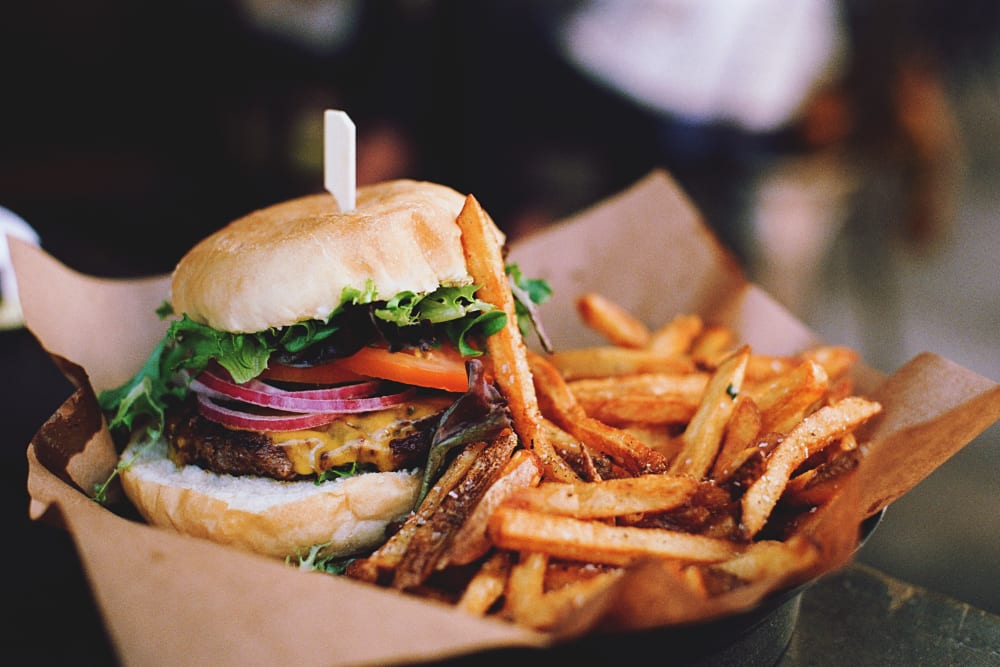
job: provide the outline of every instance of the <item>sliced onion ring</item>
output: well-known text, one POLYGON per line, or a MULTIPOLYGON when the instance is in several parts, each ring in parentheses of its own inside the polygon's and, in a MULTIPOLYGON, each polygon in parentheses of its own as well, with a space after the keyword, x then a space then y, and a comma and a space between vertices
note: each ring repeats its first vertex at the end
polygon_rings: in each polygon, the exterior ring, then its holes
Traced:
POLYGON ((407 400, 412 390, 407 389, 391 394, 377 394, 386 385, 376 381, 364 382, 332 388, 298 391, 287 391, 255 380, 242 384, 233 383, 214 371, 206 370, 190 381, 190 388, 198 394, 232 399, 255 405, 299 413, 357 413, 383 409, 407 400))
POLYGON ((265 431, 290 431, 314 428, 328 423, 339 417, 340 413, 290 413, 270 415, 255 414, 226 407, 216 402, 208 396, 200 393, 197 396, 199 411, 206 418, 231 428, 265 431))

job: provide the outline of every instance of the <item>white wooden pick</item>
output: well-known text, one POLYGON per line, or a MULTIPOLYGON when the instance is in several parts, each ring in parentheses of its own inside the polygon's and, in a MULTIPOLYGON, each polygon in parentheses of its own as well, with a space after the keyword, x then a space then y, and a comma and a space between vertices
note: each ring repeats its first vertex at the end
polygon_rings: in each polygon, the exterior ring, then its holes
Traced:
POLYGON ((345 112, 337 110, 326 110, 324 116, 324 177, 325 187, 336 199, 341 211, 346 212, 353 211, 356 203, 356 128, 353 122, 345 112))

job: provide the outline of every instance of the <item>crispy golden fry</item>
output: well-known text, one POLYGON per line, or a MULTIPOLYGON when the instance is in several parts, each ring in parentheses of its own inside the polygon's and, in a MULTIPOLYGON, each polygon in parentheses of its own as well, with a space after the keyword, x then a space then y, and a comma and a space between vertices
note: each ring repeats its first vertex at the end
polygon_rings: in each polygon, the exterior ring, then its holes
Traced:
POLYGON ((680 438, 673 433, 664 424, 652 424, 644 422, 632 422, 615 425, 661 455, 668 461, 673 459, 680 450, 681 446, 680 438))
POLYGON ((460 609, 478 616, 484 616, 498 602, 503 595, 506 588, 508 578, 512 565, 512 553, 505 551, 496 551, 484 562, 466 586, 456 605, 460 609))
POLYGON ((842 379, 859 359, 859 354, 850 347, 823 345, 808 349, 796 355, 788 356, 779 356, 754 354, 749 362, 746 374, 746 382, 755 383, 766 381, 790 371, 805 361, 815 362, 823 368, 830 380, 842 379))
POLYGON ((375 582, 382 571, 390 571, 397 567, 403 558, 418 528, 431 519, 448 493, 457 486, 470 469, 479 455, 486 447, 485 441, 468 445, 457 455, 438 480, 431 488, 417 510, 410 515, 399 530, 380 547, 366 558, 354 561, 349 567, 348 574, 354 578, 375 582))
POLYGON ((583 322, 589 327, 601 335, 610 343, 628 348, 641 348, 646 346, 650 339, 650 332, 646 325, 629 313, 616 303, 597 293, 585 293, 578 297, 576 303, 577 310, 583 322))
POLYGON ((680 356, 689 354, 695 339, 704 331, 704 323, 701 317, 697 315, 683 314, 675 317, 666 324, 654 330, 651 334, 646 346, 649 350, 663 354, 680 356))
POLYGON ((664 529, 615 526, 546 513, 501 506, 490 519, 489 534, 494 543, 502 548, 520 551, 542 552, 558 558, 620 566, 624 566, 645 558, 671 558, 695 562, 714 562, 729 559, 741 550, 740 544, 732 541, 664 529))
POLYGON ((721 363, 709 381, 701 404, 682 435, 683 448, 671 463, 670 472, 688 474, 700 479, 706 476, 717 456, 724 431, 735 406, 735 399, 741 389, 743 376, 750 353, 749 347, 744 347, 721 363))
MULTIPOLYGON (((723 599, 755 599, 813 575, 827 554, 829 539, 813 541, 808 524, 816 509, 835 507, 837 494, 865 454, 853 431, 881 410, 879 404, 851 394, 857 354, 848 348, 823 346, 786 356, 756 354, 726 326, 708 326, 697 316, 679 315, 653 331, 600 294, 583 294, 577 303, 582 320, 611 344, 542 356, 526 348, 516 329, 491 338, 492 372, 508 399, 518 437, 468 447, 457 456, 401 529, 371 556, 351 563, 349 575, 458 605, 469 613, 501 617, 540 631, 557 631, 587 615, 601 613, 625 568, 640 561, 663 570, 684 597, 687 613, 723 599)), ((512 313, 496 228, 471 196, 462 214, 463 239, 481 298, 512 313)))
POLYGON ((687 373, 695 370, 693 362, 686 356, 668 355, 642 349, 636 349, 608 346, 596 346, 596 347, 568 349, 555 352, 550 355, 550 362, 556 366, 566 380, 574 380, 584 378, 602 378, 645 373, 687 373))
POLYGON ((405 551, 396 566, 393 574, 392 587, 403 590, 421 585, 430 575, 449 547, 454 536, 461 528, 509 460, 519 441, 513 432, 507 431, 488 444, 478 454, 461 481, 440 500, 436 509, 426 520, 422 520, 413 530, 405 551))
POLYGON ((529 601, 525 601, 512 607, 518 610, 515 620, 522 625, 541 631, 552 630, 603 593, 623 575, 622 570, 608 570, 595 575, 569 582, 558 588, 547 591, 529 601))
POLYGON ((619 425, 641 422, 655 424, 687 423, 694 414, 703 397, 710 375, 701 371, 685 374, 643 373, 616 378, 582 379, 568 382, 570 389, 585 412, 590 416, 613 425, 619 425))
POLYGON ((528 350, 527 357, 534 380, 541 409, 546 417, 593 449, 606 455, 633 474, 639 474, 666 471, 667 462, 662 456, 626 432, 589 417, 578 403, 557 369, 548 359, 528 350))
POLYGON ((756 439, 761 432, 762 418, 754 399, 742 393, 737 399, 728 423, 720 449, 712 468, 709 477, 719 483, 726 481, 746 460, 753 452, 756 439))
POLYGON ((616 428, 598 420, 586 416, 581 419, 563 422, 559 425, 595 450, 609 457, 614 463, 634 475, 663 472, 667 472, 668 462, 663 455, 649 447, 626 431, 616 428))
POLYGON ((453 536, 450 547, 441 557, 437 565, 438 570, 450 565, 464 565, 473 562, 486 554, 492 546, 486 534, 487 524, 490 516, 501 503, 519 488, 536 486, 542 479, 543 467, 539 456, 531 450, 521 449, 514 453, 496 480, 485 493, 475 508, 453 536))
POLYGON ((867 421, 882 410, 880 404, 861 397, 851 396, 831 406, 825 406, 807 417, 788 433, 769 456, 764 474, 751 485, 741 500, 743 529, 746 537, 751 539, 762 529, 796 468, 814 454, 867 421))
MULTIPOLYGON (((797 507, 811 507, 818 506, 830 501, 843 485, 850 473, 854 471, 860 463, 861 453, 858 449, 849 446, 829 460, 790 479, 782 496, 782 503, 797 507)), ((854 441, 853 437, 844 439, 854 441)))
POLYGON ((623 426, 635 423, 658 424, 687 424, 698 409, 699 401, 683 396, 669 396, 657 397, 645 395, 626 395, 602 397, 590 395, 579 396, 579 402, 588 416, 599 420, 613 426, 623 426))
POLYGON ((550 447, 553 454, 553 461, 543 461, 545 472, 544 479, 551 481, 574 483, 580 481, 595 481, 602 478, 598 471, 591 451, 576 438, 543 416, 541 426, 542 440, 550 447))
POLYGON ((852 394, 854 390, 854 380, 850 377, 845 375, 831 381, 827 394, 827 403, 833 403, 843 399, 852 394))
POLYGON ((761 430, 784 432, 789 431, 817 406, 824 397, 829 388, 828 376, 824 368, 815 362, 808 360, 799 364, 790 371, 780 374, 769 381, 746 387, 745 391, 752 397, 760 410, 762 421, 761 430))
POLYGON ((522 552, 512 567, 507 581, 506 596, 503 612, 505 616, 516 622, 533 627, 539 625, 537 621, 533 620, 533 608, 538 606, 545 592, 545 577, 549 558, 547 554, 539 552, 522 552))
POLYGON ((462 235, 462 242, 470 275, 479 287, 476 297, 504 311, 507 317, 504 329, 487 338, 487 348, 491 358, 495 381, 508 402, 515 430, 526 447, 533 447, 537 439, 540 416, 530 371, 525 356, 525 345, 518 327, 515 305, 506 273, 500 232, 473 196, 469 195, 457 219, 462 235))
POLYGON ((539 433, 533 450, 539 457, 543 467, 545 479, 554 481, 575 482, 586 478, 581 476, 577 466, 571 465, 570 461, 581 461, 586 455, 577 440, 543 416, 540 416, 539 433))
POLYGON ((548 592, 563 588, 570 584, 597 576, 603 573, 616 572, 622 572, 621 568, 614 566, 607 566, 590 563, 557 559, 550 559, 545 573, 545 590, 548 592))
POLYGON ((749 360, 745 374, 745 381, 749 384, 762 383, 787 373, 800 364, 800 360, 794 357, 766 355, 754 353, 749 360))
POLYGON ((689 356, 700 368, 714 369, 721 360, 731 355, 738 347, 738 342, 735 333, 728 327, 720 325, 707 325, 694 341, 689 356))
POLYGON ((801 359, 814 361, 822 366, 826 371, 829 378, 834 379, 840 379, 859 361, 860 355, 856 350, 843 346, 833 346, 827 345, 816 347, 806 351, 800 355, 801 359))
POLYGON ((753 543, 741 553, 733 558, 710 566, 710 567, 734 576, 745 582, 759 582, 769 580, 784 580, 813 567, 820 557, 819 548, 803 536, 794 536, 784 541, 764 540, 753 543))
POLYGON ((567 384, 576 397, 583 396, 592 397, 625 395, 632 396, 650 396, 654 397, 679 395, 699 401, 710 379, 710 373, 694 371, 682 374, 654 373, 642 373, 611 377, 567 380, 567 384))
POLYGON ((689 476, 664 473, 578 484, 555 483, 545 483, 539 486, 519 489, 510 494, 502 504, 506 507, 511 507, 580 518, 609 518, 633 513, 666 511, 675 508, 688 500, 698 488, 700 482, 689 476))

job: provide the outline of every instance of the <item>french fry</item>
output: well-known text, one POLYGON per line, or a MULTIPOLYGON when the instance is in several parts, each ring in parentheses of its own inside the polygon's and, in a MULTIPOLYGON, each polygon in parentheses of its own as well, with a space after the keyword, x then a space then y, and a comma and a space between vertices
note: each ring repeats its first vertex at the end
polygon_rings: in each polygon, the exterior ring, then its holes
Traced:
POLYGON ((467 584, 456 604, 457 608, 478 616, 484 616, 500 599, 504 593, 512 563, 512 553, 505 551, 496 551, 483 563, 467 584))
POLYGON ((845 346, 823 345, 807 350, 799 356, 804 360, 810 360, 822 365, 830 379, 840 379, 858 362, 860 355, 856 350, 845 346))
POLYGON ((664 472, 668 470, 668 462, 663 455, 649 447, 626 431, 589 417, 578 420, 562 422, 561 426, 592 448, 607 456, 617 465, 634 475, 664 472))
POLYGON ((579 403, 588 416, 614 426, 622 426, 634 423, 659 424, 687 424, 698 409, 699 401, 687 396, 676 396, 620 395, 603 397, 590 395, 579 396, 579 403))
POLYGON ((645 373, 617 378, 584 379, 568 382, 570 389, 585 412, 590 416, 613 425, 641 422, 656 424, 672 424, 687 423, 695 413, 702 399, 709 377, 707 373, 695 372, 686 374, 645 373))
POLYGON ((545 591, 549 592, 564 588, 568 585, 597 576, 603 573, 622 572, 621 568, 613 566, 603 566, 590 563, 557 559, 549 559, 545 577, 545 591))
POLYGON ((392 587, 403 590, 421 585, 430 575, 449 547, 454 536, 460 529, 510 458, 519 441, 514 433, 508 430, 489 443, 479 452, 461 481, 441 499, 436 509, 430 517, 417 524, 393 573, 392 587))
POLYGON ((689 356, 699 368, 713 369, 718 365, 719 361, 731 355, 738 347, 735 333, 728 327, 720 325, 707 325, 694 341, 689 356))
POLYGON ((740 554, 729 560, 714 564, 708 567, 733 576, 744 582, 771 582, 771 587, 778 588, 781 583, 813 568, 821 555, 817 546, 800 534, 783 541, 773 540, 762 540, 751 544, 740 554))
MULTIPOLYGON (((577 307, 584 324, 605 336, 610 345, 564 350, 545 356, 529 350, 514 329, 489 340, 494 378, 508 399, 517 437, 469 446, 460 452, 399 531, 369 557, 356 560, 347 570, 353 576, 453 604, 471 614, 502 618, 542 632, 561 631, 608 611, 609 596, 636 584, 625 572, 635 565, 659 576, 657 583, 684 597, 674 612, 678 621, 698 616, 711 606, 754 600, 815 574, 851 538, 842 536, 835 550, 814 531, 814 511, 837 507, 838 493, 866 453, 854 431, 881 410, 880 404, 852 394, 852 366, 859 358, 851 349, 824 345, 786 356, 759 354, 737 341, 733 328, 706 324, 696 315, 679 315, 654 330, 601 295, 581 295, 577 307)), ((496 229, 471 196, 462 214, 463 240, 480 297, 507 311, 512 307, 496 229)))
POLYGON ((679 437, 665 425, 638 421, 615 425, 620 428, 650 448, 657 452, 667 460, 672 460, 680 450, 681 444, 679 437))
POLYGON ((646 325, 629 313, 616 303, 599 294, 590 292, 578 296, 576 303, 577 310, 583 322, 589 327, 601 335, 612 344, 628 348, 641 348, 646 346, 650 339, 650 332, 646 325))
POLYGON ((575 482, 581 480, 581 476, 576 467, 570 464, 569 459, 580 462, 586 454, 575 439, 543 416, 540 416, 539 431, 533 451, 538 455, 543 467, 545 479, 566 482, 575 482))
POLYGON ((663 473, 577 484, 557 483, 546 483, 535 487, 518 489, 510 494, 504 502, 505 506, 579 518, 609 518, 633 513, 656 512, 673 509, 688 500, 698 488, 699 482, 690 476, 663 473))
MULTIPOLYGON (((511 568, 507 583, 506 596, 503 612, 507 618, 530 627, 537 627, 542 624, 533 614, 545 594, 545 576, 549 558, 547 554, 539 552, 525 552, 519 554, 518 559, 511 568)), ((547 619, 543 622, 548 622, 552 619, 547 619)))
POLYGON ((751 384, 765 382, 790 371, 797 366, 800 362, 796 357, 765 355, 754 353, 749 360, 745 374, 746 383, 751 384))
POLYGON ((549 462, 543 458, 545 480, 571 483, 581 481, 595 481, 603 477, 598 470, 591 451, 577 439, 548 419, 543 416, 541 425, 542 439, 551 450, 553 459, 549 462))
POLYGON ((588 577, 575 580, 555 589, 547 591, 536 597, 530 603, 523 603, 516 606, 519 611, 517 621, 523 625, 541 631, 552 631, 612 586, 621 578, 623 570, 609 570, 588 577))
POLYGON ((826 394, 829 388, 828 376, 824 368, 814 361, 806 360, 787 372, 780 374, 769 381, 747 387, 745 392, 753 398, 761 413, 761 430, 787 432, 817 405, 826 394))
POLYGON ((691 314, 682 314, 675 317, 668 322, 652 332, 646 345, 647 349, 659 353, 673 356, 688 355, 696 338, 701 334, 704 328, 704 322, 700 316, 691 314))
POLYGON ((573 380, 587 378, 613 377, 643 373, 687 373, 695 370, 694 363, 687 356, 661 354, 650 350, 605 346, 569 349, 557 351, 550 355, 550 362, 556 366, 566 380, 573 380))
POLYGON ((542 479, 543 467, 539 456, 531 450, 521 449, 514 453, 501 472, 498 478, 488 489, 468 517, 453 536, 450 547, 439 559, 437 569, 443 569, 449 565, 463 565, 471 563, 485 555, 492 546, 486 534, 487 525, 489 517, 502 502, 519 488, 536 486, 542 479))
POLYGON ((762 430, 762 417, 755 401, 749 395, 741 394, 738 398, 729 419, 720 449, 712 468, 709 477, 719 483, 726 481, 746 460, 754 450, 755 441, 762 430))
POLYGON ((737 542, 671 530, 610 525, 540 512, 502 506, 492 515, 489 526, 489 534, 495 545, 506 549, 547 553, 553 557, 618 566, 625 566, 645 558, 670 558, 696 562, 716 562, 730 558, 742 549, 737 542))
POLYGON ((744 347, 721 363, 709 381, 701 404, 682 435, 682 449, 671 463, 670 472, 688 474, 700 479, 705 477, 713 464, 718 453, 725 427, 734 409, 735 399, 741 388, 743 376, 750 353, 749 347, 744 347))
POLYGON ((850 473, 854 471, 860 463, 862 453, 856 448, 849 448, 840 452, 829 460, 790 479, 782 496, 782 503, 797 507, 815 507, 830 501, 843 485, 850 473))
POLYGON ((380 547, 367 557, 353 561, 348 568, 348 574, 353 578, 374 582, 378 580, 382 572, 394 570, 402 560, 418 528, 430 520, 446 496, 461 480, 467 473, 486 446, 485 442, 471 444, 462 449, 431 488, 415 512, 411 513, 401 527, 380 547))
POLYGON ((578 403, 557 369, 548 359, 529 350, 527 356, 536 387, 539 391, 538 398, 543 413, 556 424, 592 448, 608 456, 621 466, 633 474, 664 472, 667 466, 666 459, 626 432, 589 417, 578 403))
POLYGON ((457 219, 469 272, 478 287, 477 297, 504 311, 507 317, 504 329, 487 338, 487 348, 491 358, 496 383, 507 400, 515 430, 526 447, 533 447, 538 437, 540 415, 531 375, 525 356, 525 345, 518 328, 515 304, 506 274, 500 232, 473 196, 469 195, 457 219))
POLYGON ((657 373, 644 373, 611 377, 567 380, 568 387, 577 397, 582 396, 593 397, 626 395, 631 396, 663 396, 680 395, 699 401, 708 383, 711 374, 703 372, 694 372, 679 374, 657 373))
POLYGON ((830 403, 836 402, 852 394, 854 390, 854 380, 846 374, 832 380, 827 393, 827 402, 830 403))
POLYGON ((825 406, 804 419, 781 441, 770 455, 763 475, 752 484, 741 499, 743 531, 748 539, 756 535, 764 526, 770 514, 783 492, 792 474, 800 464, 832 442, 850 432, 876 415, 882 409, 880 404, 861 397, 851 396, 831 406, 825 406))
POLYGON ((649 528, 658 528, 708 536, 727 540, 742 541, 742 536, 738 529, 738 506, 734 502, 730 491, 707 480, 698 482, 687 501, 672 508, 660 512, 638 513, 615 518, 616 525, 649 528))

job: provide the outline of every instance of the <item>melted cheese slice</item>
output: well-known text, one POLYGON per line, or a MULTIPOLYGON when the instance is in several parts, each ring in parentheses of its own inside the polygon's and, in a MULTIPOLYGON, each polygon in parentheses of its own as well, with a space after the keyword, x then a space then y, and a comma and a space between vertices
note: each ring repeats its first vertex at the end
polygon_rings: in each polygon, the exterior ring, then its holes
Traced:
POLYGON ((442 396, 420 398, 405 404, 378 411, 345 415, 322 427, 315 429, 271 433, 272 442, 283 448, 297 473, 307 475, 321 473, 335 467, 355 463, 374 465, 380 471, 395 470, 395 464, 390 447, 392 441, 409 435, 414 429, 414 422, 444 410, 454 399, 442 396))

